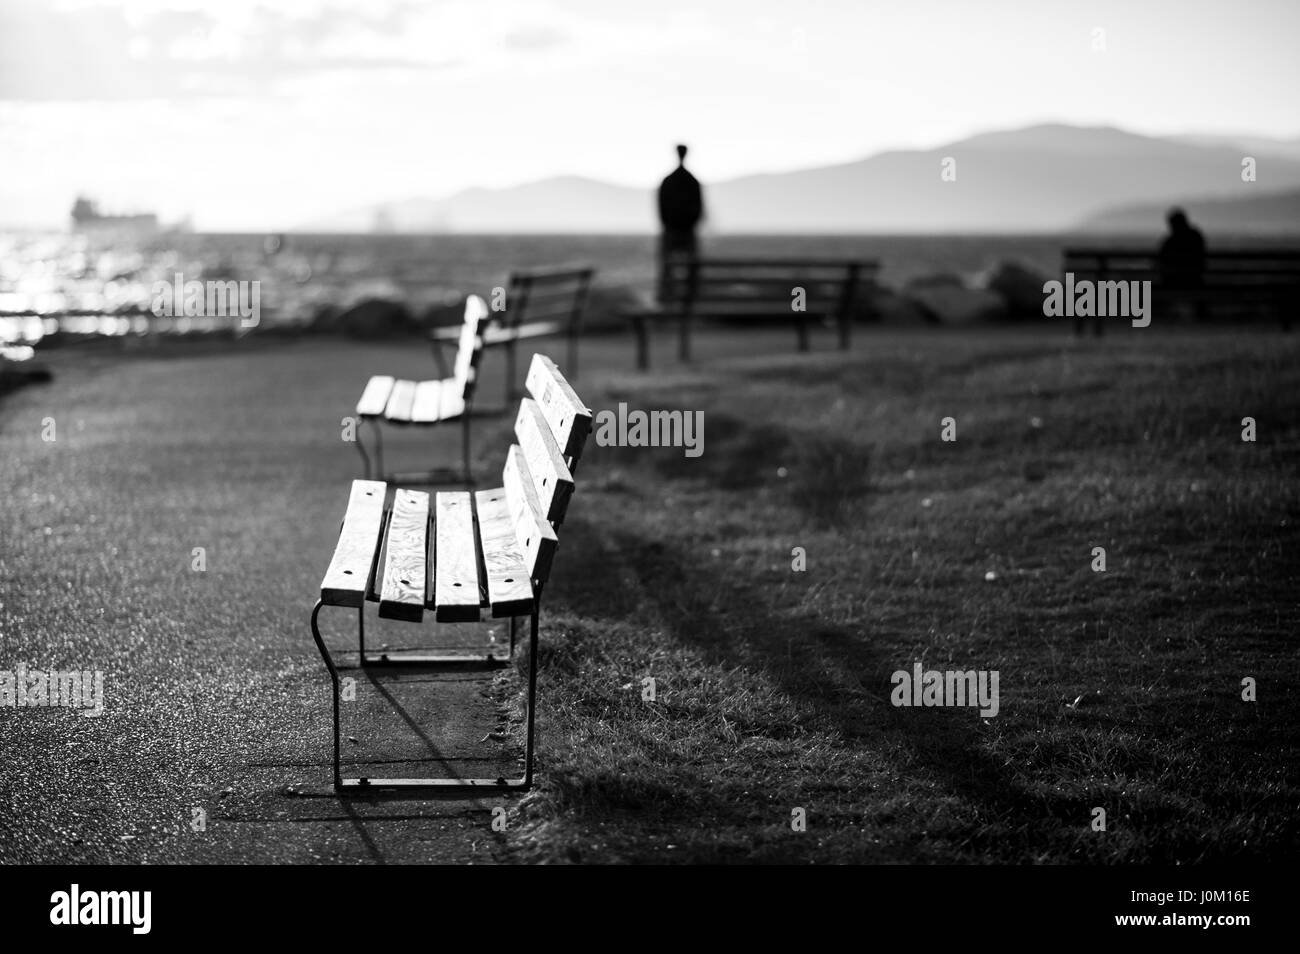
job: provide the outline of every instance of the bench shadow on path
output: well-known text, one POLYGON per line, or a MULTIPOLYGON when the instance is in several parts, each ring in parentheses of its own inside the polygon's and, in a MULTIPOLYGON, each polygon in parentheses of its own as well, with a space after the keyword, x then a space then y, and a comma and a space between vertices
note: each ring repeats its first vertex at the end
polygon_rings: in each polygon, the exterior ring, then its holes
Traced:
MULTIPOLYGON (((332 790, 314 796, 335 801, 343 814, 336 819, 350 821, 367 855, 376 863, 387 864, 391 860, 369 829, 371 824, 390 822, 429 822, 449 816, 410 810, 413 805, 441 804, 461 809, 469 807, 481 812, 489 812, 494 801, 500 801, 500 793, 473 793, 424 789, 417 792, 389 789, 343 795, 332 790)), ((452 762, 407 707, 385 684, 374 669, 344 664, 339 671, 362 675, 384 703, 385 711, 392 713, 418 741, 427 754, 422 758, 409 756, 396 760, 403 765, 419 765, 429 770, 428 774, 458 777, 452 762)), ((435 667, 411 666, 402 671, 409 676, 445 674, 445 670, 435 667)), ((523 768, 512 755, 499 757, 501 762, 509 761, 513 764, 507 774, 520 774, 523 768)), ((359 764, 373 766, 381 764, 383 760, 365 759, 359 764)), ((459 671, 478 671, 478 667, 471 663, 459 671)), ((490 755, 484 755, 481 762, 494 761, 490 755)), ((313 818, 306 821, 313 823, 330 819, 313 818)), ((345 760, 345 775, 349 771, 345 760)))
MULTIPOLYGON (((637 532, 635 519, 606 524, 588 521, 577 507, 566 536, 582 540, 563 549, 563 569, 555 578, 556 597, 591 619, 623 623, 648 616, 677 642, 697 652, 711 665, 726 669, 743 665, 757 670, 852 742, 898 745, 907 752, 905 772, 930 778, 979 807, 982 813, 1004 818, 1041 818, 1044 804, 1007 776, 1005 768, 982 751, 977 720, 969 710, 897 708, 889 704, 889 673, 912 666, 873 637, 871 621, 845 626, 811 614, 792 618, 783 606, 773 605, 765 581, 725 573, 705 549, 684 539, 658 540, 637 532)), ((752 425, 735 418, 725 418, 726 435, 718 435, 718 416, 710 415, 712 465, 690 471, 719 488, 742 493, 753 482, 757 455, 771 461, 773 447, 804 462, 798 437, 768 423, 752 425)), ((855 474, 857 497, 868 496, 868 451, 863 446, 817 437, 821 466, 803 467, 811 486, 793 489, 791 500, 813 522, 832 527, 840 514, 824 492, 855 474), (828 471, 825 461, 840 462, 828 471)), ((674 790, 666 804, 686 822, 698 811, 716 809, 724 816, 736 812, 702 789, 691 793, 674 790)), ((629 784, 610 775, 600 779, 602 801, 615 806, 638 801, 636 793, 616 790, 629 784)), ((655 462, 665 481, 685 476, 680 461, 655 462)), ((857 533, 871 533, 855 507, 857 533)), ((645 499, 625 508, 631 512, 654 504, 645 499)), ((859 584, 868 591, 874 582, 867 576, 859 584)), ((620 487, 617 493, 637 493, 620 487)))

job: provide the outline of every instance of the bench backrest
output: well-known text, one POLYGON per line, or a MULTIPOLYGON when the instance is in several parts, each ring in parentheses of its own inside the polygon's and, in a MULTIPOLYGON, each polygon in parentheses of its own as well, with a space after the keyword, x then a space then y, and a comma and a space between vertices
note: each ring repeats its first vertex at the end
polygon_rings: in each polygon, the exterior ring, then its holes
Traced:
POLYGON ((875 261, 728 259, 683 259, 666 261, 661 272, 660 297, 662 306, 715 316, 780 315, 792 313, 796 299, 796 289, 802 289, 800 300, 804 310, 812 314, 843 315, 850 309, 864 287, 874 278, 877 266, 875 261))
POLYGON ((477 370, 481 360, 483 351, 482 323, 488 318, 488 309, 482 298, 472 294, 467 297, 463 323, 461 329, 453 370, 453 377, 464 400, 468 402, 472 399, 477 381, 477 370))
POLYGON ((522 398, 515 425, 516 444, 510 446, 503 474, 503 484, 521 555, 535 584, 540 586, 547 578, 558 541, 555 530, 563 521, 574 487, 574 472, 592 425, 592 415, 550 358, 535 353, 525 382, 530 396, 522 398))
MULTIPOLYGON (((1300 249, 1253 250, 1207 250, 1202 277, 1205 284, 1211 287, 1237 288, 1248 289, 1254 287, 1265 288, 1290 287, 1300 283, 1300 249)), ((1131 249, 1102 247, 1078 247, 1064 249, 1062 271, 1089 276, 1104 276, 1117 280, 1161 280, 1161 271, 1158 248, 1131 249)))
POLYGON ((513 271, 509 277, 504 311, 497 316, 498 323, 505 329, 517 327, 522 323, 540 321, 557 321, 575 329, 580 324, 595 268, 580 266, 545 269, 526 269, 513 271))

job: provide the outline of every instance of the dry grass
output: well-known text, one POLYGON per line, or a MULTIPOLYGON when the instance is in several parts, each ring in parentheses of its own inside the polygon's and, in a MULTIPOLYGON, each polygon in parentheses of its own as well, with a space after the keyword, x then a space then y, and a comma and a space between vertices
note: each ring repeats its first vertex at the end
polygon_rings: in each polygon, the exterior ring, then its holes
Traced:
POLYGON ((705 455, 689 460, 677 449, 590 448, 543 618, 540 787, 522 802, 511 849, 519 860, 858 862, 1172 862, 1290 858, 1296 849, 1297 663, 1300 386, 1296 341, 1274 335, 1131 335, 1084 344, 1003 334, 869 340, 858 353, 723 363, 670 381, 630 378, 588 396, 593 406, 674 407, 705 411, 705 455), (971 709, 893 708, 888 676, 919 661, 934 669, 999 669, 1002 712, 984 721, 971 709), (1258 679, 1258 703, 1240 700, 1242 677, 1258 679), (939 441, 942 417, 957 418, 957 442, 939 441), (1242 443, 1240 419, 1257 419, 1258 442, 1242 443), (1091 831, 1092 807, 1107 809, 1108 832, 1091 831), (1093 546, 1107 548, 1107 572, 1090 570, 1093 546), (807 809, 808 831, 791 831, 792 808, 807 809), (791 549, 806 548, 807 572, 791 570, 791 549), (657 701, 642 701, 643 678, 655 678, 657 701))

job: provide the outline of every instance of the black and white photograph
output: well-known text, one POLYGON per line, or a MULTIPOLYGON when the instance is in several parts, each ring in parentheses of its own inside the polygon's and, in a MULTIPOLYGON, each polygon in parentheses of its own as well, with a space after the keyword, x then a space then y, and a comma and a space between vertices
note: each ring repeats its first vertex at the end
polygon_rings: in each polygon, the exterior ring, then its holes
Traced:
MULTIPOLYGON (((275 918, 310 903, 314 930, 334 932, 333 899, 425 876, 363 869, 483 865, 851 866, 882 910, 904 882, 916 917, 941 911, 956 885, 997 924, 1045 918, 1059 929, 1249 943, 1269 919, 1257 908, 1277 866, 1295 864, 1300 828, 1300 5, 1288 0, 618 0, 0 0, 0 873, 31 896, 0 902, 6 918, 81 937, 200 936, 177 886, 244 880, 275 918)), ((449 900, 427 890, 375 916, 398 926, 449 900)))

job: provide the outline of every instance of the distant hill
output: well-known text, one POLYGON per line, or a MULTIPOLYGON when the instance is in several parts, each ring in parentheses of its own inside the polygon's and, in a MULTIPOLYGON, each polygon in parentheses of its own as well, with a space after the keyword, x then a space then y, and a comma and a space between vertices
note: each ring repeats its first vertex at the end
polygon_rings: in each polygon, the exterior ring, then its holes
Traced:
POLYGON ((1187 144, 1206 146, 1226 146, 1239 150, 1242 156, 1250 155, 1258 158, 1262 156, 1281 156, 1300 159, 1300 136, 1293 139, 1281 139, 1248 135, 1231 136, 1219 135, 1188 134, 1165 137, 1171 140, 1187 144))
MULTIPOLYGON (((1188 197, 1219 196, 1240 185, 1242 145, 1209 137, 1203 142, 1142 136, 1113 128, 1047 124, 977 135, 936 149, 891 151, 850 163, 776 174, 753 175, 705 185, 710 228, 731 233, 982 232, 1030 232, 1066 230, 1109 209, 1141 205, 1161 208, 1188 197), (941 162, 949 156, 956 161, 956 181, 941 180, 941 162)), ((470 189, 442 199, 420 198, 374 206, 311 223, 305 231, 368 231, 377 219, 399 231, 644 233, 655 231, 653 188, 636 189, 577 177, 557 177, 505 189, 470 189)), ((1259 187, 1274 190, 1300 189, 1300 156, 1273 155, 1259 163, 1259 187)))
MULTIPOLYGON (((1189 199, 1176 203, 1186 210, 1191 220, 1208 234, 1223 233, 1269 235, 1285 234, 1300 235, 1300 190, 1210 199, 1189 199)), ((1163 218, 1170 204, 1145 203, 1104 210, 1085 219, 1079 224, 1080 230, 1103 232, 1135 232, 1150 233, 1163 231, 1163 218)), ((1252 187, 1242 183, 1243 192, 1252 187)))

